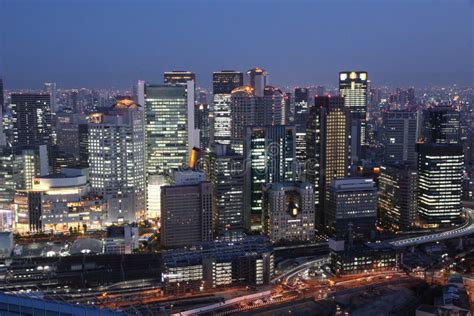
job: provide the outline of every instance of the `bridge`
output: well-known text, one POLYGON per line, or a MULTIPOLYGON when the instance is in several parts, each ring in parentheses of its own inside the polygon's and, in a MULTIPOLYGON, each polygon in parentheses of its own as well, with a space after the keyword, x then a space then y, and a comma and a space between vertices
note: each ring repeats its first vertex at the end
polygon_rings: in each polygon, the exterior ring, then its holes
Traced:
POLYGON ((274 284, 279 281, 284 279, 287 280, 301 272, 311 267, 318 267, 318 268, 324 265, 325 264, 329 264, 330 262, 330 257, 328 256, 324 256, 313 260, 308 261, 298 266, 283 273, 277 277, 270 281, 274 284))
POLYGON ((413 246, 440 241, 467 236, 474 233, 474 210, 470 208, 464 208, 464 212, 467 218, 466 222, 462 225, 446 231, 420 236, 408 238, 401 239, 388 242, 391 245, 396 248, 400 248, 413 246))

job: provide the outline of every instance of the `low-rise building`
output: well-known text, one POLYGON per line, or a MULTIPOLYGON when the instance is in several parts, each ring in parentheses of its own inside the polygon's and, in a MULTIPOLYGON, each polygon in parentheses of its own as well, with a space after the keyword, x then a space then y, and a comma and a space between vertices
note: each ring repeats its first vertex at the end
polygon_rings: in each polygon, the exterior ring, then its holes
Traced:
POLYGON ((221 240, 199 244, 195 246, 186 248, 162 251, 162 278, 163 288, 166 294, 175 295, 192 292, 196 292, 223 287, 227 288, 231 286, 244 285, 264 285, 269 283, 273 274, 274 263, 273 248, 268 239, 261 237, 248 237, 239 241, 229 242, 221 240))
POLYGON ((87 169, 64 168, 62 173, 38 177, 33 177, 33 185, 31 189, 27 190, 17 190, 14 201, 15 211, 15 230, 20 233, 24 233, 32 231, 51 231, 55 232, 84 231, 88 229, 101 229, 107 217, 107 202, 100 196, 90 194, 90 190, 87 169))
POLYGON ((138 248, 138 240, 139 238, 138 227, 129 225, 125 225, 121 226, 109 226, 107 229, 107 237, 105 241, 105 253, 110 254, 132 254, 133 250, 138 248))
POLYGON ((387 244, 381 243, 371 243, 356 245, 346 245, 344 241, 340 241, 330 240, 329 245, 330 250, 331 266, 332 271, 337 275, 342 275, 366 273, 375 272, 390 271, 398 269, 399 261, 396 251, 392 247, 387 244))

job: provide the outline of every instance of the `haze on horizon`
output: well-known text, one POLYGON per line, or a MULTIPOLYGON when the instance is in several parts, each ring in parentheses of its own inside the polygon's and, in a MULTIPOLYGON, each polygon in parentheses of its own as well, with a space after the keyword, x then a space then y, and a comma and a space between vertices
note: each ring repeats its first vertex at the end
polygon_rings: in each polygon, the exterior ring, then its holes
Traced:
POLYGON ((163 71, 188 70, 196 72, 199 86, 210 87, 212 72, 224 69, 246 70, 259 65, 269 71, 271 83, 280 86, 318 84, 336 84, 338 72, 342 70, 367 70, 372 83, 406 86, 445 85, 449 84, 472 85, 474 81, 474 2, 469 0, 439 1, 414 0, 358 1, 291 1, 203 0, 193 1, 71 0, 1 0, 0 7, 0 75, 8 89, 39 88, 47 81, 57 82, 59 87, 128 87, 139 79, 161 84, 163 71))

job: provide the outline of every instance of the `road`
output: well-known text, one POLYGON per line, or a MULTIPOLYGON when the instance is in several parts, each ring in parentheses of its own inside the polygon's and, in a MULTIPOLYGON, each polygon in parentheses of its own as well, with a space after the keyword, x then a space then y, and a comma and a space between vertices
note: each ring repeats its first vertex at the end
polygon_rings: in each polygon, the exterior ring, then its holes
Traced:
POLYGON ((300 265, 285 272, 272 280, 271 283, 275 283, 284 279, 288 280, 290 278, 293 276, 298 274, 311 267, 315 267, 319 268, 323 265, 325 264, 329 264, 330 260, 329 256, 325 256, 309 261, 308 261, 300 265))
POLYGON ((460 237, 467 236, 474 233, 474 210, 470 208, 464 208, 465 213, 467 218, 466 222, 462 225, 452 229, 443 232, 420 236, 407 238, 396 240, 389 242, 389 244, 396 248, 400 248, 414 246, 429 243, 460 237))

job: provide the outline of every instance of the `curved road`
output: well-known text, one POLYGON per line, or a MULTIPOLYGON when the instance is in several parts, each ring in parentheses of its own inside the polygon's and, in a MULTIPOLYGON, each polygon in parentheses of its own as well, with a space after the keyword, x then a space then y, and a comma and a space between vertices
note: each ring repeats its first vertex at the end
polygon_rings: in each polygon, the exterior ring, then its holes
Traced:
POLYGON ((464 208, 466 214, 468 218, 466 222, 462 225, 452 229, 443 232, 427 235, 401 239, 389 242, 389 244, 396 248, 399 248, 412 246, 439 241, 455 238, 466 236, 474 233, 474 210, 469 208, 464 208))

